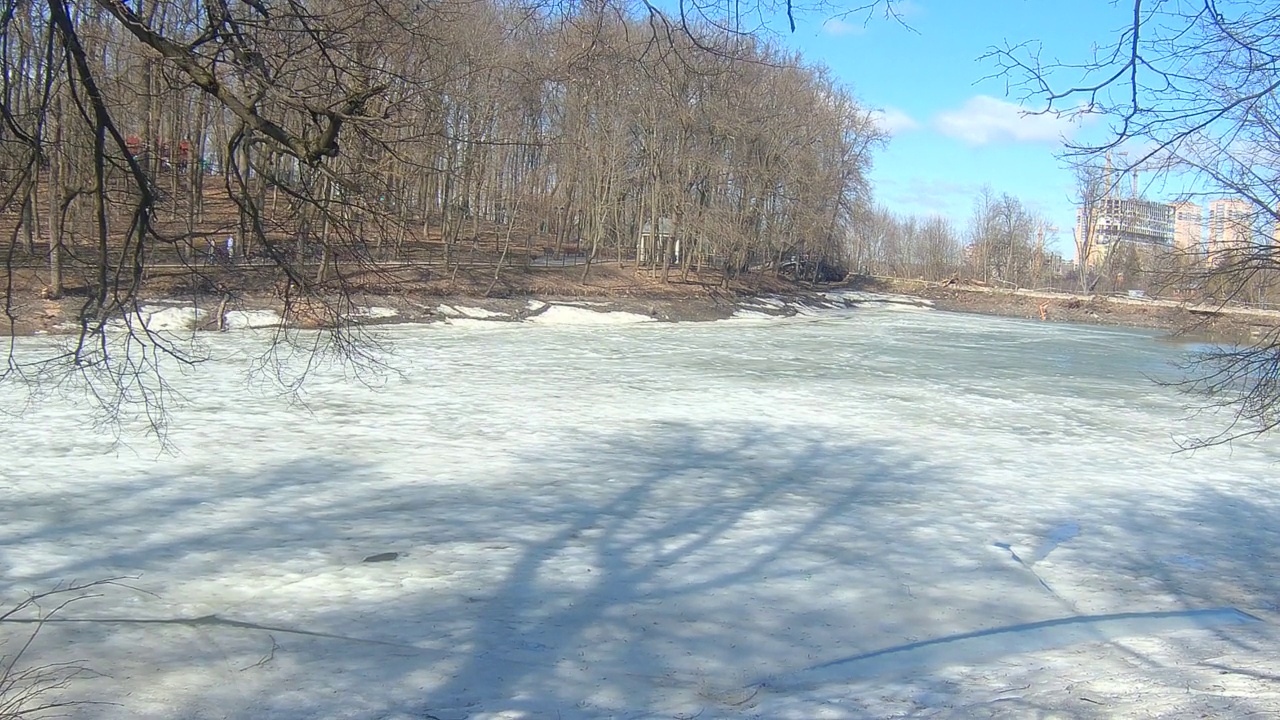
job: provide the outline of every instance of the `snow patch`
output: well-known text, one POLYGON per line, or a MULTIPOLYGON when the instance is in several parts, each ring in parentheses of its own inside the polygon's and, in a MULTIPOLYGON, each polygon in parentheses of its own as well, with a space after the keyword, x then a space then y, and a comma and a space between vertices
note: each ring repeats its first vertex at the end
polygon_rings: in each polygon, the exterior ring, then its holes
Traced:
POLYGON ((396 309, 376 306, 358 307, 348 314, 348 318, 383 319, 396 317, 400 314, 396 309))
POLYGON ((207 310, 191 307, 168 307, 156 311, 144 318, 147 328, 154 331, 167 331, 180 332, 194 329, 208 314, 207 310))
POLYGON ((782 318, 796 316, 811 318, 838 316, 843 311, 856 308, 870 308, 894 310, 932 309, 932 301, 912 296, 847 290, 823 292, 818 295, 795 298, 772 296, 757 297, 739 303, 740 310, 734 317, 742 319, 760 319, 764 317, 782 318))
POLYGON ((879 306, 906 306, 920 308, 933 308, 935 303, 931 300, 908 295, 848 290, 827 291, 821 294, 832 302, 840 303, 850 307, 871 304, 879 306))
POLYGON ((655 322, 655 318, 645 315, 622 311, 605 312, 564 305, 553 304, 543 312, 529 318, 530 322, 553 325, 611 325, 655 322))
POLYGON ((489 319, 501 317, 508 317, 507 313, 499 311, 493 311, 481 308, 461 306, 457 306, 456 311, 463 317, 474 319, 489 319))
POLYGON ((742 309, 737 309, 728 320, 771 320, 779 316, 774 314, 762 312, 756 310, 742 309))
POLYGON ((436 309, 437 313, 445 316, 449 325, 459 325, 454 319, 479 320, 492 320, 496 318, 510 317, 506 312, 492 311, 482 308, 462 306, 453 306, 441 303, 436 309))
POLYGON ((224 328, 232 330, 278 327, 282 321, 281 316, 272 310, 234 310, 224 313, 224 328))
POLYGON ((111 321, 108 326, 120 331, 140 320, 143 327, 152 332, 191 332, 209 315, 207 310, 191 307, 144 306, 138 310, 137 315, 126 320, 120 319, 111 321))

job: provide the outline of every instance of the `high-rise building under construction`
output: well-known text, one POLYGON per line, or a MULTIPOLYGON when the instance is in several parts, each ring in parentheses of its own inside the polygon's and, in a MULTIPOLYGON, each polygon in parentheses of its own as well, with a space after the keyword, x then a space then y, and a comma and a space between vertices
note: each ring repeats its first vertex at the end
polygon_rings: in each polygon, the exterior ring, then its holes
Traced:
POLYGON ((1112 198, 1100 199, 1091 205, 1092 214, 1083 207, 1077 210, 1077 236, 1089 239, 1088 263, 1094 265, 1103 262, 1116 247, 1128 243, 1136 245, 1170 248, 1175 244, 1176 210, 1173 205, 1136 198, 1112 198))

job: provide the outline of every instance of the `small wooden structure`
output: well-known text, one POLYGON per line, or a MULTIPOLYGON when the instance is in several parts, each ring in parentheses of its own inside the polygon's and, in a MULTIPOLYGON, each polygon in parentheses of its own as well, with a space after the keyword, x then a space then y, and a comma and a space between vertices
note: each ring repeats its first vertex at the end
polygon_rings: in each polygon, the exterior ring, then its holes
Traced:
POLYGON ((672 219, 667 217, 660 217, 658 221, 658 231, 655 239, 652 221, 646 221, 641 228, 637 250, 637 261, 643 264, 651 262, 656 263, 660 261, 663 247, 673 248, 674 254, 674 261, 678 263, 680 256, 679 239, 672 246, 671 241, 674 235, 674 223, 672 219))

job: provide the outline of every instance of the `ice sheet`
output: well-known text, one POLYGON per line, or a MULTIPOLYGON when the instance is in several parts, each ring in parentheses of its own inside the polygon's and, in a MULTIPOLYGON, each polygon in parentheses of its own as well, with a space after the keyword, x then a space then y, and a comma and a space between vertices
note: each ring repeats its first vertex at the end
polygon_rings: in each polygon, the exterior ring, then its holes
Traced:
MULTIPOLYGON (((1273 678, 1280 659, 1275 602, 1280 595, 1278 454, 1270 443, 1176 455, 1170 434, 1209 427, 1207 417, 1183 423, 1182 399, 1146 379, 1170 373, 1175 349, 1141 332, 871 309, 829 316, 760 322, 526 326, 489 322, 490 331, 440 325, 379 327, 401 372, 379 391, 349 382, 339 369, 321 368, 309 382, 304 409, 244 381, 265 340, 260 333, 210 335, 215 361, 171 378, 188 402, 172 418, 179 456, 159 456, 142 440, 120 450, 83 428, 78 406, 52 398, 7 427, 0 457, 0 587, 9 598, 71 578, 139 577, 68 610, 65 623, 46 626, 31 662, 80 658, 109 677, 80 680, 67 693, 120 704, 72 709, 84 718, 718 718, 1266 716, 1280 708, 1273 678), (363 562, 392 551, 392 562, 363 562)), ((31 626, 3 624, 0 633, 12 642, 31 626)))

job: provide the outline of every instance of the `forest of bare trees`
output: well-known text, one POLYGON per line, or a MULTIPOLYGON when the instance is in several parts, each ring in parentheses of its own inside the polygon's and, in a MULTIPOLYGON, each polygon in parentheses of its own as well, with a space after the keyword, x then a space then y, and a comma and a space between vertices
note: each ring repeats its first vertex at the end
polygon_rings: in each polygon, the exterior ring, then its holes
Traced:
POLYGON ((1075 273, 1052 247, 1057 229, 1018 198, 984 186, 975 199, 970 219, 964 228, 958 230, 949 219, 941 216, 921 217, 897 214, 877 205, 862 216, 850 238, 850 264, 860 272, 868 275, 941 281, 958 278, 1003 288, 1046 288, 1069 289, 1075 273))
POLYGON ((554 11, 495 2, 375 3, 151 2, 133 6, 109 0, 84 4, 8 1, 0 30, 6 74, 0 166, 9 261, 43 265, 51 297, 75 289, 93 299, 83 318, 92 324, 129 309, 146 263, 192 265, 219 253, 271 262, 289 293, 341 286, 347 265, 367 267, 429 255, 451 265, 483 251, 488 262, 514 259, 511 250, 580 254, 586 260, 633 258, 662 276, 711 268, 725 280, 747 268, 806 256, 809 268, 840 264, 851 218, 866 197, 870 153, 882 138, 866 110, 831 76, 747 34, 681 31, 657 12, 642 17, 608 1, 554 11))

